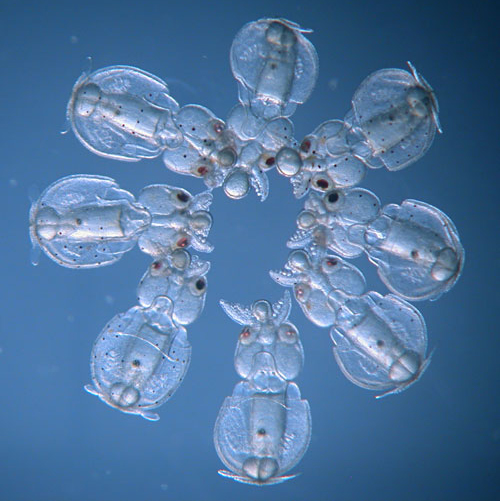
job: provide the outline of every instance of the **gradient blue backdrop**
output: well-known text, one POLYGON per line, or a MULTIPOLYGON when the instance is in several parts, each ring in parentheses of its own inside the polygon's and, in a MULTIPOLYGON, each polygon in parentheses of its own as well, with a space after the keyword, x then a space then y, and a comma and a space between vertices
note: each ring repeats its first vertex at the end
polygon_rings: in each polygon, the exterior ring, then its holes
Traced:
MULTIPOLYGON (((75 501, 366 500, 499 500, 500 418, 499 398, 498 191, 498 21, 495 2, 395 1, 312 1, 192 2, 150 1, 29 3, 6 0, 0 1, 0 65, 1 141, 0 202, 2 206, 0 334, 0 501, 75 501), (212 444, 212 430, 220 405, 238 380, 232 365, 239 327, 228 319, 217 304, 220 297, 246 304, 263 297, 275 302, 284 291, 269 278, 268 269, 281 267, 289 253, 284 244, 295 228, 295 217, 304 202, 293 199, 288 181, 272 172, 269 200, 261 204, 253 194, 241 201, 231 201, 219 190, 214 192, 211 266, 206 312, 188 331, 193 347, 192 365, 176 395, 160 409, 161 421, 153 423, 117 412, 82 390, 89 381, 89 353, 94 340, 109 318, 136 304, 135 288, 150 260, 135 248, 114 266, 86 271, 63 269, 42 255, 39 267, 31 267, 28 233, 29 191, 33 184, 41 190, 60 177, 77 173, 108 175, 134 194, 147 184, 166 183, 198 192, 204 189, 200 181, 168 172, 160 159, 129 164, 100 158, 87 151, 65 128, 65 108, 72 86, 92 55, 94 68, 118 64, 136 65, 166 80, 179 104, 202 103, 223 119, 237 100, 237 88, 227 61, 232 38, 244 23, 263 17, 285 17, 315 31, 308 36, 320 55, 320 74, 314 94, 292 117, 299 140, 325 119, 344 117, 357 86, 372 70, 403 66, 410 59, 438 92, 444 131, 423 159, 402 172, 370 171, 361 186, 374 190, 384 204, 414 198, 438 206, 456 222, 467 254, 464 274, 455 288, 439 301, 418 304, 427 321, 430 348, 436 348, 432 364, 419 383, 403 394, 376 401, 372 392, 356 387, 344 378, 333 359, 328 331, 309 324, 295 304, 290 318, 299 328, 307 359, 298 383, 312 410, 313 432, 310 447, 297 469, 303 475, 279 486, 260 488, 241 485, 216 475, 221 465, 212 444)), ((373 291, 388 292, 365 259, 357 259, 373 291)))

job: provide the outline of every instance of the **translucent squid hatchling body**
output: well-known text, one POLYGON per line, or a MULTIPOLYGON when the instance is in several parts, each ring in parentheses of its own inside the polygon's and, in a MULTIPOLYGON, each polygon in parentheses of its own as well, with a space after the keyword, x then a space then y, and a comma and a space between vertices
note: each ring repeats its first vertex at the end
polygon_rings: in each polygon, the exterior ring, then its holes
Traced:
POLYGON ((165 185, 151 185, 142 190, 137 201, 132 194, 120 188, 113 179, 101 176, 75 175, 60 179, 47 188, 32 205, 30 212, 30 236, 34 249, 40 247, 48 256, 60 265, 73 268, 90 268, 112 264, 138 243, 141 250, 155 257, 167 255, 179 248, 194 247, 198 251, 211 252, 213 246, 206 241, 212 224, 212 218, 208 210, 213 197, 208 191, 194 196, 185 190, 165 185))
MULTIPOLYGON (((403 169, 417 160, 426 153, 433 141, 436 131, 441 131, 438 115, 439 107, 435 94, 432 88, 412 64, 408 62, 410 72, 395 68, 378 70, 367 77, 356 91, 352 100, 352 108, 344 119, 348 130, 347 141, 354 153, 370 168, 377 168, 384 166, 391 171, 403 169)), ((337 141, 333 139, 327 142, 327 147, 332 154, 337 150, 337 141)))
MULTIPOLYGON (((200 315, 204 307, 207 283, 205 276, 210 268, 210 263, 191 256, 186 250, 174 246, 176 239, 170 236, 164 241, 171 244, 164 247, 141 280, 137 290, 139 305, 113 318, 94 344, 91 360, 93 384, 85 387, 88 392, 97 395, 106 403, 125 413, 138 414, 149 420, 158 420, 159 416, 150 410, 161 405, 170 398, 182 381, 189 366, 191 349, 184 326, 194 322, 200 315)), ((166 190, 173 196, 164 198, 165 205, 152 204, 159 192, 165 193, 165 186, 153 186, 142 202, 147 203, 150 210, 154 205, 153 220, 162 210, 167 213, 167 208, 173 199, 182 204, 187 203, 185 190, 173 189, 166 190)), ((160 238, 156 238, 154 250, 158 251, 160 238)))
POLYGON ((110 66, 91 73, 85 71, 75 84, 67 108, 67 117, 77 138, 90 150, 98 155, 119 160, 136 161, 142 158, 153 158, 161 154, 165 148, 178 146, 182 140, 182 135, 172 119, 179 109, 178 103, 170 96, 167 84, 159 78, 145 71, 128 66, 110 66))
POLYGON ((220 186, 224 178, 224 171, 234 164, 236 154, 232 135, 226 131, 226 124, 205 107, 197 105, 186 105, 180 109, 176 117, 176 123, 183 136, 183 141, 178 147, 166 150, 163 155, 163 160, 167 168, 180 174, 196 176, 204 179, 206 185, 211 188, 220 186))
POLYGON ((449 217, 438 209, 426 203, 414 200, 406 200, 401 205, 391 204, 384 207, 379 216, 369 223, 352 225, 348 231, 348 240, 363 249, 372 263, 376 265, 379 276, 386 286, 394 293, 408 300, 436 299, 453 287, 461 273, 464 261, 464 251, 459 239, 458 232, 449 217))
POLYGON ((60 265, 71 268, 92 268, 111 264, 119 260, 125 252, 134 247, 140 235, 147 231, 151 223, 151 215, 142 205, 136 202, 132 194, 120 188, 113 179, 101 176, 76 175, 63 178, 50 185, 30 207, 30 235, 33 248, 43 250, 47 256, 60 265))
POLYGON ((278 117, 288 117, 293 114, 298 104, 305 102, 314 88, 318 72, 318 58, 315 48, 302 34, 308 32, 295 23, 284 19, 263 19, 248 23, 237 33, 231 47, 230 58, 232 72, 238 83, 239 101, 250 109, 253 115, 268 120, 278 117))
POLYGON ((297 385, 290 381, 297 376, 303 366, 303 350, 295 326, 287 321, 291 306, 290 297, 288 291, 283 299, 272 305, 264 300, 256 301, 250 308, 221 300, 222 306, 231 319, 245 326, 240 334, 235 355, 235 369, 246 380, 237 384, 231 397, 226 398, 218 416, 214 431, 214 441, 219 457, 231 471, 219 470, 220 474, 240 482, 261 485, 279 483, 295 476, 284 476, 302 457, 309 443, 311 430, 311 419, 308 402, 301 399, 297 385))
POLYGON ((125 413, 137 414, 149 420, 155 421, 159 419, 158 414, 152 411, 171 397, 182 381, 189 366, 191 355, 191 348, 185 328, 176 324, 172 319, 172 300, 163 296, 157 296, 149 307, 136 306, 123 313, 116 315, 106 326, 96 340, 92 349, 91 364, 92 384, 85 386, 86 390, 111 406, 125 413))
MULTIPOLYGON (((233 109, 228 119, 228 124, 248 150, 254 148, 256 143, 262 150, 257 163, 251 168, 242 169, 253 174, 249 179, 263 201, 267 195, 267 176, 257 174, 276 166, 281 174, 289 176, 296 172, 297 167, 293 135, 293 124, 286 118, 293 114, 298 104, 305 102, 313 90, 318 75, 318 59, 314 46, 302 35, 309 30, 303 30, 296 24, 283 19, 263 19, 246 24, 237 34, 232 44, 230 57, 232 72, 238 82, 239 98, 240 104, 233 109)), ((245 187, 249 184, 243 180, 240 172, 234 172, 232 183, 238 186, 238 192, 246 194, 245 187)))
POLYGON ((441 131, 438 118, 438 103, 432 88, 409 62, 410 72, 399 69, 385 69, 375 72, 365 79, 356 91, 352 100, 352 107, 344 119, 324 122, 302 141, 297 151, 299 168, 291 177, 295 197, 299 198, 307 193, 309 189, 326 192, 334 188, 343 188, 352 187, 362 181, 367 167, 378 168, 384 166, 389 170, 400 170, 419 159, 428 149, 433 141, 436 130, 441 131))
POLYGON ((427 334, 424 319, 418 310, 412 305, 392 294, 384 296, 372 291, 358 296, 347 294, 340 290, 335 290, 329 296, 330 305, 335 311, 336 318, 329 334, 334 344, 333 352, 336 360, 345 376, 354 383, 362 387, 375 390, 388 390, 382 396, 401 392, 419 379, 429 364, 431 357, 426 358, 427 334))
POLYGON ((391 68, 377 71, 364 80, 354 94, 352 105, 344 120, 329 120, 321 124, 297 146, 289 118, 298 105, 306 101, 314 87, 318 72, 318 58, 314 47, 303 35, 308 32, 292 22, 282 19, 262 19, 247 24, 237 33, 231 48, 231 69, 238 83, 239 103, 230 113, 226 124, 203 106, 189 104, 181 108, 169 94, 168 86, 160 79, 142 70, 127 66, 113 66, 82 75, 75 85, 67 110, 68 118, 77 137, 90 150, 100 155, 123 160, 136 160, 163 155, 164 164, 175 172, 201 177, 209 188, 223 186, 225 193, 232 198, 242 198, 253 187, 263 201, 268 194, 268 182, 265 171, 275 166, 281 174, 290 177, 296 197, 304 196, 310 188, 322 192, 355 186, 363 179, 366 167, 377 168, 384 165, 390 170, 399 170, 414 162, 427 151, 439 126, 437 101, 433 89, 409 62, 410 72, 391 68))

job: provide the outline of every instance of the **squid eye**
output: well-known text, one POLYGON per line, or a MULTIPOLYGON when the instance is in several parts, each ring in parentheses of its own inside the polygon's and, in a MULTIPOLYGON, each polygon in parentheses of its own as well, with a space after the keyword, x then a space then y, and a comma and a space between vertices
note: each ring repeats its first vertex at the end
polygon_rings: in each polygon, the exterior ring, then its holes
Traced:
POLYGON ((171 273, 171 269, 168 262, 162 259, 157 259, 151 263, 149 270, 149 275, 152 277, 168 277, 171 273))
POLYGON ((223 131, 225 127, 224 123, 219 121, 215 121, 217 122, 214 122, 212 128, 216 135, 220 135, 223 131))
POLYGON ((270 156, 272 157, 268 157, 265 161, 266 166, 270 168, 271 167, 275 164, 276 161, 274 156, 270 156))
POLYGON ((295 296, 298 302, 300 303, 304 303, 307 301, 310 294, 310 288, 308 285, 304 284, 298 284, 294 286, 294 290, 295 296))
POLYGON ((334 256, 328 256, 322 261, 321 266, 322 269, 324 273, 329 274, 336 272, 340 267, 341 263, 340 259, 339 259, 334 256))
POLYGON ((209 171, 208 167, 204 165, 202 165, 198 167, 197 168, 195 171, 195 175, 201 177, 205 176, 209 171))
POLYGON ((177 200, 183 203, 187 203, 189 201, 190 197, 185 191, 179 191, 176 195, 177 200))
POLYGON ((335 211, 339 211, 343 205, 344 199, 343 193, 338 190, 333 190, 327 193, 326 193, 323 199, 324 204, 327 210, 331 211, 331 212, 335 211))
POLYGON ((239 336, 239 342, 242 344, 247 345, 252 343, 254 337, 249 327, 245 327, 241 332, 239 336))
POLYGON ((260 155, 257 162, 258 166, 261 170, 266 171, 270 169, 276 165, 276 159, 275 154, 267 151, 263 151, 260 155))
POLYGON ((285 343, 290 344, 295 344, 298 340, 298 332, 295 326, 289 323, 284 323, 279 326, 278 331, 278 335, 280 340, 285 343))
POLYGON ((203 295, 206 291, 206 281, 202 276, 191 283, 191 290, 193 294, 194 295, 199 296, 203 295))
POLYGON ((175 208, 179 209, 183 209, 187 206, 191 199, 191 195, 185 190, 181 189, 177 189, 172 193, 171 198, 172 202, 175 208))
POLYGON ((313 185, 320 190, 323 191, 327 190, 330 186, 330 184, 328 180, 323 177, 319 177, 313 181, 313 185))
POLYGON ((338 192, 334 191, 332 191, 325 196, 325 198, 329 204, 333 204, 337 202, 339 200, 339 196, 338 192))
POLYGON ((311 140, 307 138, 305 138, 302 142, 300 146, 300 150, 305 153, 308 153, 311 147, 311 140))
POLYGON ((180 248, 184 248, 188 246, 189 245, 189 241, 187 237, 181 237, 176 243, 177 247, 180 248))
POLYGON ((164 264, 162 261, 158 260, 152 263, 150 267, 150 271, 152 276, 157 276, 161 275, 164 270, 164 264))

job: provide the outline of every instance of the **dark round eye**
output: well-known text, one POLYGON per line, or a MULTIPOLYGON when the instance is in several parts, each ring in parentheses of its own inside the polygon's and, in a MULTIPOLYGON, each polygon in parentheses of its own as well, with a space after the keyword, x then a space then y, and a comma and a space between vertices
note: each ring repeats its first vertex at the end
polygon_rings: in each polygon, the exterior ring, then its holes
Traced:
POLYGON ((326 260, 326 264, 330 267, 336 266, 338 264, 338 260, 333 258, 330 258, 326 260))
POLYGON ((197 289, 197 290, 202 291, 205 287, 205 281, 201 278, 196 281, 195 285, 197 289))
POLYGON ((333 191, 327 195, 327 199, 329 203, 333 203, 337 202, 339 198, 339 194, 337 192, 333 191))
POLYGON ((154 261, 151 266, 152 266, 153 269, 156 270, 160 269, 162 267, 162 263, 159 261, 154 261))
POLYGON ((271 167, 272 166, 275 164, 275 159, 274 157, 270 157, 268 158, 267 158, 265 162, 267 166, 271 167))
POLYGON ((177 199, 182 202, 185 203, 189 200, 189 196, 184 192, 181 192, 177 193, 177 199))

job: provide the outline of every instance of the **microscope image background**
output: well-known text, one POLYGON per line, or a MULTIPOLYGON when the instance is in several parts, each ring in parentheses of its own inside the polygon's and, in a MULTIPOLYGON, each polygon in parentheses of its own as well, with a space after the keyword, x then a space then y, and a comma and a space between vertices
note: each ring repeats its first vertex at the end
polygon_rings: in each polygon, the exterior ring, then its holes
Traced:
MULTIPOLYGON (((5 384, 1 442, 10 453, 3 470, 3 490, 7 499, 306 499, 352 499, 495 498, 493 467, 499 456, 500 424, 495 392, 498 383, 495 291, 497 228, 495 217, 494 95, 487 55, 489 21, 486 8, 449 12, 441 5, 382 3, 377 11, 363 2, 348 5, 257 3, 230 11, 222 2, 209 8, 159 7, 154 3, 135 6, 126 3, 68 8, 61 5, 22 14, 13 3, 5 6, 5 35, 0 48, 5 67, 4 160, 2 195, 7 222, 4 248, 0 356, 5 384), (58 135, 69 126, 64 121, 65 107, 74 83, 92 55, 92 70, 121 63, 139 67, 163 78, 180 106, 196 102, 224 120, 237 101, 237 84, 231 74, 228 54, 233 38, 245 23, 267 17, 283 17, 315 31, 305 34, 319 53, 319 77, 310 98, 291 116, 298 141, 327 119, 342 118, 350 108, 352 95, 366 76, 381 68, 404 68, 409 59, 436 90, 443 130, 424 157, 400 172, 370 169, 360 185, 376 194, 383 205, 416 198, 439 208, 455 222, 467 255, 463 275, 453 289, 435 302, 413 302, 425 317, 432 361, 418 383, 402 393, 376 401, 376 393, 356 387, 343 376, 333 357, 329 329, 317 327, 306 319, 294 298, 289 320, 298 328, 305 355, 305 365, 295 381, 312 408, 312 439, 302 461, 289 473, 302 475, 279 486, 262 488, 240 485, 216 475, 221 465, 212 443, 213 427, 221 405, 239 379, 233 368, 235 347, 241 328, 227 318, 218 303, 221 298, 249 306, 258 298, 277 302, 285 291, 269 278, 268 270, 280 270, 289 257, 286 242, 296 230, 296 219, 306 199, 295 200, 289 180, 269 171, 269 197, 262 204, 252 191, 243 200, 230 200, 217 188, 210 211, 214 219, 209 238, 215 251, 199 256, 211 262, 205 308, 199 319, 187 328, 192 351, 190 367, 174 396, 157 410, 162 419, 156 424, 117 412, 82 390, 89 381, 89 357, 92 344, 109 319, 137 304, 136 286, 151 261, 135 248, 112 266, 91 270, 72 270, 59 267, 42 255, 38 267, 32 267, 26 229, 30 198, 63 176, 82 173, 110 177, 136 196, 144 186, 161 183, 184 188, 194 195, 206 190, 202 181, 168 171, 160 159, 128 163, 97 157, 82 147, 72 134, 58 135)), ((389 294, 365 256, 351 261, 365 274, 368 290, 389 294)))

